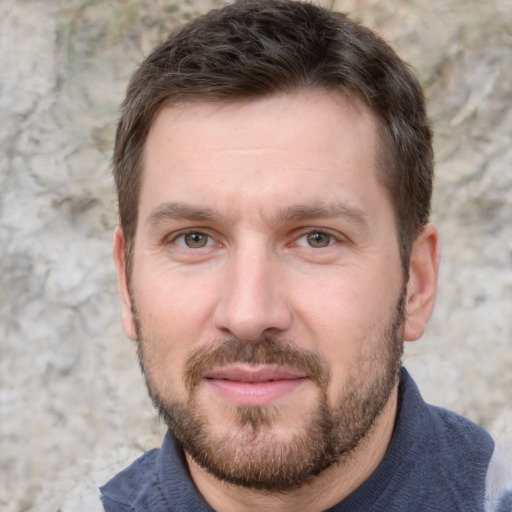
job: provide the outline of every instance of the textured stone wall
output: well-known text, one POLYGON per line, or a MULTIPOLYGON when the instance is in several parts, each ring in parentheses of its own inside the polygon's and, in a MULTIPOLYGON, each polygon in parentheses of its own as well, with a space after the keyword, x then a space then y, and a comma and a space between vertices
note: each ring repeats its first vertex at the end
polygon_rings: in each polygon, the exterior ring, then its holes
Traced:
MULTIPOLYGON (((67 489, 83 477, 100 482, 144 450, 159 444, 162 428, 155 418, 140 377, 133 344, 123 337, 119 324, 119 307, 110 247, 116 216, 109 161, 117 110, 130 74, 150 48, 180 21, 223 2, 212 0, 181 2, 170 0, 47 0, 0 0, 0 511, 56 511, 67 489)), ((416 68, 426 88, 436 135, 437 173, 434 219, 440 228, 444 247, 438 304, 426 337, 407 348, 406 362, 428 400, 463 413, 493 431, 503 442, 512 444, 512 6, 510 0, 337 0, 329 3, 377 29, 416 68)))

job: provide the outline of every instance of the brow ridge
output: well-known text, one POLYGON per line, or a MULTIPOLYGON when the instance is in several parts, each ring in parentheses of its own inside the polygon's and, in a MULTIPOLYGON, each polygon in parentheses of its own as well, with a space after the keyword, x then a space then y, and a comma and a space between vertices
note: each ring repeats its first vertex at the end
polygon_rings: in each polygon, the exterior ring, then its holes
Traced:
POLYGON ((351 206, 343 202, 339 202, 329 203, 323 202, 318 204, 304 205, 300 204, 285 208, 276 213, 274 221, 281 224, 296 222, 318 218, 325 218, 338 217, 347 218, 359 224, 368 225, 368 220, 367 215, 361 210, 351 206))
MULTIPOLYGON (((323 218, 339 217, 346 218, 359 224, 368 225, 367 215, 361 210, 342 202, 328 203, 321 202, 309 205, 299 204, 280 209, 274 214, 270 215, 264 210, 261 217, 266 218, 267 222, 279 225, 290 223, 323 218)), ((148 223, 152 225, 157 225, 164 222, 172 220, 184 220, 206 222, 218 220, 222 217, 215 209, 200 207, 183 203, 170 201, 161 204, 152 211, 148 219, 148 223)))
POLYGON ((209 221, 219 218, 220 216, 216 211, 208 208, 200 207, 177 202, 165 202, 154 209, 150 214, 148 218, 148 224, 157 225, 163 222, 171 220, 209 221))

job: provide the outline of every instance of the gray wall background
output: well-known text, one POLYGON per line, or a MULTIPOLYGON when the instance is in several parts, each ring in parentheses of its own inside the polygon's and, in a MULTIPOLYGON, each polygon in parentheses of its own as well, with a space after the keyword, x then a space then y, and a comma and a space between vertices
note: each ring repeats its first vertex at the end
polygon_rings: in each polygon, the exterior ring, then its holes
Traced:
MULTIPOLYGON (((0 511, 56 511, 68 489, 83 477, 100 483, 146 449, 159 445, 162 429, 146 396, 136 361, 134 345, 123 337, 119 323, 120 312, 111 252, 112 231, 116 223, 116 210, 110 174, 109 159, 118 107, 131 72, 157 41, 179 22, 222 2, 218 0, 175 1, 171 0, 47 0, 0 0, 0 511)), ((437 308, 425 338, 407 347, 406 364, 419 383, 426 399, 460 412, 491 430, 506 445, 512 441, 512 0, 335 0, 328 3, 378 30, 416 69, 425 85, 436 135, 437 171, 434 221, 441 227, 443 259, 437 308)))

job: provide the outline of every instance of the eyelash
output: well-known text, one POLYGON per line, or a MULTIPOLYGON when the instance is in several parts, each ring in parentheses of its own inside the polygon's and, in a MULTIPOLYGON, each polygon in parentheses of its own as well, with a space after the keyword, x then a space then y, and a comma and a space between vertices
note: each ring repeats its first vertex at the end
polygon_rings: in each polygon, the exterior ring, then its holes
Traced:
MULTIPOLYGON (((332 245, 340 241, 341 238, 339 234, 336 234, 330 231, 320 228, 308 228, 301 232, 295 239, 294 243, 297 243, 301 239, 310 235, 321 235, 326 236, 330 238, 330 242, 325 247, 332 245)), ((310 249, 315 249, 315 247, 309 246, 310 249)))
POLYGON ((192 229, 183 230, 176 233, 173 233, 171 237, 167 237, 164 241, 168 244, 171 243, 180 247, 191 249, 195 249, 191 247, 187 247, 185 243, 183 244, 178 244, 177 241, 182 238, 184 239, 187 235, 200 235, 208 238, 207 245, 210 241, 214 240, 212 236, 205 230, 196 228, 190 228, 192 229))
MULTIPOLYGON (((191 228, 174 233, 170 236, 164 239, 164 244, 173 244, 184 250, 194 250, 203 249, 211 246, 215 239, 207 230, 199 228, 191 228), (182 244, 176 242, 183 237, 183 239, 188 235, 199 235, 207 237, 206 245, 194 248, 195 247, 188 247, 185 242, 182 244)), ((288 245, 289 246, 297 245, 304 248, 314 250, 324 249, 341 241, 342 239, 339 234, 335 234, 327 230, 319 228, 306 228, 297 235, 293 239, 288 245), (326 246, 320 247, 313 247, 307 243, 299 244, 298 241, 310 235, 314 235, 316 234, 326 236, 330 238, 329 242, 326 246)))

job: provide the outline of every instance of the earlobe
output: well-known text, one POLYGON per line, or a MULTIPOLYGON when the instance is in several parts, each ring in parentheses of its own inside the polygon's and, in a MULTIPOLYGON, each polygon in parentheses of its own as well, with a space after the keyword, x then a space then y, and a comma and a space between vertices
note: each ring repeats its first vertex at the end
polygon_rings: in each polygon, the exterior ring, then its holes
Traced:
POLYGON ((410 274, 407 286, 406 320, 404 327, 404 340, 413 341, 421 337, 425 331, 426 325, 431 316, 435 302, 440 259, 440 247, 438 229, 432 224, 428 224, 419 235, 413 245, 410 261, 410 274))
POLYGON ((126 267, 125 254, 125 244, 124 235, 120 226, 118 226, 115 231, 114 235, 113 250, 113 255, 118 277, 118 285, 120 294, 122 310, 122 328, 127 337, 133 340, 137 340, 136 330, 135 330, 131 298, 129 278, 126 267))

